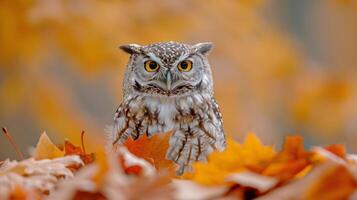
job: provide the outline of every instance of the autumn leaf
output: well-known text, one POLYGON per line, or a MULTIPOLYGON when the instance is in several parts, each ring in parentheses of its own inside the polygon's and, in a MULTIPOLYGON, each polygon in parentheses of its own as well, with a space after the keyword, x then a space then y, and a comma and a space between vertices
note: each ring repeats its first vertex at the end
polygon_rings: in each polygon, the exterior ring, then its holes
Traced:
POLYGON ((140 165, 136 165, 128 166, 126 165, 124 156, 123 155, 119 155, 118 157, 120 165, 121 165, 125 173, 129 175, 129 174, 140 175, 142 174, 142 170, 143 170, 141 166, 140 165))
POLYGON ((301 199, 308 200, 323 199, 330 200, 351 199, 355 199, 355 197, 351 197, 352 193, 357 189, 356 179, 353 174, 351 167, 341 164, 343 163, 335 162, 339 159, 332 158, 335 156, 330 155, 325 162, 317 164, 305 177, 298 179, 294 179, 288 184, 282 185, 276 188, 270 192, 256 199, 259 200, 281 199, 285 200, 292 199, 301 199))
POLYGON ((64 147, 65 156, 66 155, 79 155, 80 157, 86 165, 87 164, 92 163, 94 160, 94 155, 93 153, 89 154, 85 153, 81 147, 76 146, 67 140, 65 140, 64 147))
POLYGON ((276 177, 283 181, 283 180, 287 180, 293 177, 303 170, 311 164, 311 160, 313 153, 308 151, 304 150, 303 142, 303 138, 299 136, 288 136, 285 141, 282 151, 277 154, 271 161, 266 168, 262 171, 262 175, 271 176, 276 177))
POLYGON ((242 173, 232 174, 227 177, 227 181, 238 184, 241 186, 249 187, 254 188, 261 192, 264 192, 270 189, 275 186, 278 182, 278 180, 271 177, 264 176, 256 173, 250 172, 240 172, 242 173))
POLYGON ((315 181, 308 189, 305 200, 325 199, 324 200, 344 199, 350 196, 357 188, 357 184, 356 179, 351 173, 345 166, 336 166, 332 168, 325 171, 326 172, 315 180, 315 181))
POLYGON ((331 144, 333 145, 329 145, 323 148, 325 148, 325 149, 331 152, 337 156, 338 156, 343 159, 346 159, 346 150, 344 146, 340 144, 331 144))
POLYGON ((141 136, 139 139, 135 140, 131 139, 131 138, 126 141, 124 145, 131 153, 137 156, 146 160, 155 166, 156 169, 161 170, 167 170, 174 175, 176 166, 173 162, 166 159, 166 152, 169 146, 168 141, 170 137, 169 133, 161 135, 155 135, 151 137, 147 137, 146 135, 141 136))
POLYGON ((79 157, 75 155, 71 156, 67 156, 50 159, 46 159, 36 160, 33 158, 31 158, 17 162, 18 161, 8 161, 8 166, 0 172, 0 198, 2 194, 6 194, 19 193, 15 191, 20 188, 21 189, 25 189, 28 191, 34 190, 38 195, 47 194, 55 188, 59 180, 63 179, 72 178, 74 177, 74 173, 70 168, 74 167, 78 169, 84 164, 79 157))
POLYGON ((215 152, 211 153, 208 157, 208 163, 195 163, 193 167, 195 171, 193 174, 186 174, 185 177, 202 184, 209 185, 215 185, 224 184, 226 177, 230 174, 235 173, 250 169, 262 168, 261 166, 265 165, 276 155, 274 148, 269 146, 264 146, 257 137, 253 133, 249 133, 246 137, 243 144, 241 144, 230 138, 227 141, 227 149, 223 152, 215 152))
POLYGON ((91 199, 111 200, 118 199, 159 199, 163 196, 167 196, 163 199, 172 199, 169 186, 170 180, 168 176, 161 177, 157 176, 155 169, 146 161, 133 155, 125 147, 119 147, 116 152, 105 153, 102 149, 99 149, 95 152, 100 154, 96 160, 90 165, 85 166, 79 170, 74 178, 65 180, 58 184, 58 189, 49 195, 54 199, 69 200, 90 198, 91 199), (122 161, 118 163, 118 158, 122 159, 122 161))
POLYGON ((38 142, 36 146, 36 149, 33 157, 38 160, 43 159, 51 159, 64 156, 65 153, 59 149, 56 145, 55 146, 47 135, 45 131, 44 133, 42 133, 38 142))

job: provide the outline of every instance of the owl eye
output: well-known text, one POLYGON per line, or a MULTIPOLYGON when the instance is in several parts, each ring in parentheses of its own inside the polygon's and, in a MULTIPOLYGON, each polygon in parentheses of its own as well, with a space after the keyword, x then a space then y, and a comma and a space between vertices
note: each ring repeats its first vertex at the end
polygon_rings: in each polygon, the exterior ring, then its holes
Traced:
POLYGON ((158 70, 159 68, 159 66, 155 61, 149 60, 147 61, 146 61, 144 65, 145 65, 145 70, 149 72, 154 72, 158 70))
POLYGON ((178 64, 178 69, 183 72, 187 72, 191 70, 192 68, 192 62, 189 60, 185 60, 181 62, 178 64))

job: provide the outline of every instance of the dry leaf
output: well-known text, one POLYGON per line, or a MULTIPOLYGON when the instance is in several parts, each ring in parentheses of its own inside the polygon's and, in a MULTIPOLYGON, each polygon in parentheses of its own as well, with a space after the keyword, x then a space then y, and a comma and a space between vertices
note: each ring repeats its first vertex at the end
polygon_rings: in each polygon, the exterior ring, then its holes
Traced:
POLYGON ((129 191, 130 195, 129 199, 135 199, 156 200, 162 200, 173 199, 176 189, 173 185, 170 185, 171 181, 171 179, 167 176, 159 175, 155 175, 157 176, 149 177, 150 178, 141 177, 132 182, 129 186, 130 190, 129 191))
POLYGON ((271 161, 266 168, 262 171, 262 175, 270 176, 274 176, 283 181, 288 180, 294 177, 300 172, 310 165, 313 153, 304 150, 303 142, 303 138, 299 136, 288 136, 285 141, 282 151, 277 154, 271 161))
POLYGON ((64 147, 65 156, 66 155, 76 155, 80 156, 80 157, 86 165, 87 164, 92 163, 94 160, 94 155, 93 153, 89 154, 85 153, 82 149, 82 148, 76 146, 67 140, 65 140, 64 147))
POLYGON ((319 199, 330 200, 347 199, 357 188, 357 184, 356 180, 346 167, 347 166, 336 166, 336 167, 326 170, 324 174, 317 178, 313 184, 309 186, 306 196, 306 200, 312 200, 319 199))
POLYGON ((132 138, 128 139, 125 143, 125 145, 129 151, 133 154, 138 157, 143 158, 155 166, 156 169, 161 170, 167 170, 173 174, 174 174, 176 170, 176 166, 173 162, 166 159, 166 153, 169 146, 168 141, 170 137, 170 133, 166 133, 161 135, 154 135, 151 137, 147 137, 145 134, 138 139, 134 141, 132 138))
POLYGON ((195 182, 187 180, 180 180, 177 179, 173 180, 172 184, 176 189, 175 199, 198 199, 196 200, 205 199, 217 199, 225 194, 229 189, 230 188, 226 186, 222 186, 208 187, 204 185, 199 184, 195 182))
POLYGON ((106 199, 110 200, 125 199, 171 199, 172 195, 172 188, 167 187, 170 181, 167 177, 157 177, 153 166, 143 159, 136 157, 123 147, 120 147, 116 153, 109 154, 105 156, 105 168, 99 162, 95 162, 80 169, 73 179, 66 180, 60 183, 57 190, 50 194, 50 199, 54 200, 58 199, 65 200, 81 199, 85 198, 92 199, 106 199), (128 167, 139 166, 141 169, 141 174, 144 176, 129 176, 125 171, 122 164, 117 160, 118 156, 122 158, 125 166, 128 167))
POLYGON ((333 200, 347 199, 353 192, 357 187, 355 180, 352 175, 347 169, 346 167, 339 164, 331 160, 329 160, 311 169, 313 170, 302 179, 297 179, 291 183, 277 188, 269 193, 256 199, 258 200, 268 200, 272 199, 287 200, 301 200, 299 199, 310 200, 320 199, 333 200))
POLYGON ((36 149, 33 157, 38 160, 43 159, 51 159, 64 156, 64 152, 60 150, 57 146, 53 144, 49 137, 47 136, 46 132, 43 132, 41 135, 36 147, 36 149))
POLYGON ((340 157, 344 159, 346 159, 346 150, 344 146, 340 144, 331 144, 333 145, 329 145, 325 147, 324 148, 329 151, 340 157))
POLYGON ((202 184, 209 185, 214 185, 221 184, 226 182, 226 177, 230 174, 240 172, 244 170, 251 169, 260 169, 264 167, 276 154, 273 147, 268 146, 264 146, 259 140, 253 133, 249 133, 246 138, 243 144, 240 144, 233 140, 228 138, 227 143, 227 149, 223 152, 215 152, 211 153, 208 157, 208 163, 202 163, 198 162, 193 165, 195 172, 192 174, 186 174, 185 177, 202 184))
POLYGON ((241 172, 243 173, 238 173, 229 175, 226 180, 233 183, 243 186, 250 187, 256 189, 260 192, 265 192, 270 189, 277 185, 279 181, 276 179, 271 177, 263 176, 259 174, 251 172, 241 172))
POLYGON ((16 187, 20 187, 26 190, 36 190, 41 192, 39 193, 48 193, 56 187, 57 183, 60 179, 66 178, 70 178, 75 177, 73 173, 69 168, 72 166, 79 166, 84 164, 78 156, 68 156, 64 157, 56 158, 50 160, 48 159, 36 160, 32 158, 28 159, 12 164, 12 166, 4 171, 0 175, 0 188, 7 191, 10 195, 16 188, 16 187))
POLYGON ((137 157, 126 149, 127 148, 121 147, 120 147, 117 152, 119 153, 119 159, 122 168, 127 172, 133 172, 133 170, 139 170, 137 174, 138 175, 142 174, 143 175, 147 177, 154 176, 156 173, 154 166, 153 166, 147 161, 141 158, 137 157))

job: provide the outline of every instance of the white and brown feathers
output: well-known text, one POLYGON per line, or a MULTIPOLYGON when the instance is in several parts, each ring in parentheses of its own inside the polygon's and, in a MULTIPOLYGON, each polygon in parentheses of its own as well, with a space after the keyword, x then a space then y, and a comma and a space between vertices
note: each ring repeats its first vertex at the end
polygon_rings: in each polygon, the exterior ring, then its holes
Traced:
POLYGON ((131 55, 130 60, 128 65, 124 82, 124 95, 123 100, 116 112, 114 119, 115 123, 111 138, 112 145, 121 144, 129 137, 137 139, 144 134, 150 136, 156 133, 161 133, 172 131, 172 135, 170 139, 170 146, 167 152, 167 159, 174 161, 180 166, 177 173, 181 174, 185 171, 189 171, 192 162, 206 160, 207 154, 214 150, 223 150, 226 145, 222 124, 222 118, 217 104, 213 96, 213 86, 211 72, 206 56, 212 45, 209 43, 201 43, 192 46, 184 44, 172 42, 167 42, 163 43, 158 43, 145 46, 133 45, 125 45, 120 48, 131 55), (185 72, 177 70, 177 65, 184 60, 189 60, 192 64, 192 70, 185 72), (148 72, 144 70, 144 65, 148 60, 156 62, 159 66, 158 70, 154 72, 148 72))

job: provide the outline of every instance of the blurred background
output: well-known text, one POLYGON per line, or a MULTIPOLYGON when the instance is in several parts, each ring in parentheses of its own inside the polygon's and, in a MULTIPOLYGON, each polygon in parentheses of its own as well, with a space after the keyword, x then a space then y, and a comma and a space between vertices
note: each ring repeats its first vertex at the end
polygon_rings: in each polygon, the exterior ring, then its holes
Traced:
MULTIPOLYGON (((118 50, 118 45, 130 43, 145 44, 160 41, 178 41, 192 44, 204 41, 211 41, 216 45, 210 56, 215 83, 215 93, 223 114, 226 134, 241 140, 248 131, 254 131, 265 143, 279 145, 286 134, 300 134, 304 136, 307 146, 334 143, 346 144, 350 152, 357 153, 357 127, 357 0, 242 0, 208 1, 188 0, 162 1, 126 0, 117 1, 111 0, 1 0, 0 5, 0 126, 6 126, 24 153, 36 143, 40 134, 44 131, 59 144, 66 138, 78 143, 82 129, 87 132, 86 143, 90 146, 98 140, 104 140, 104 127, 112 124, 113 113, 121 101, 122 80, 128 56, 118 50)), ((7 157, 16 158, 15 152, 3 135, 0 140, 0 160, 7 157)))

